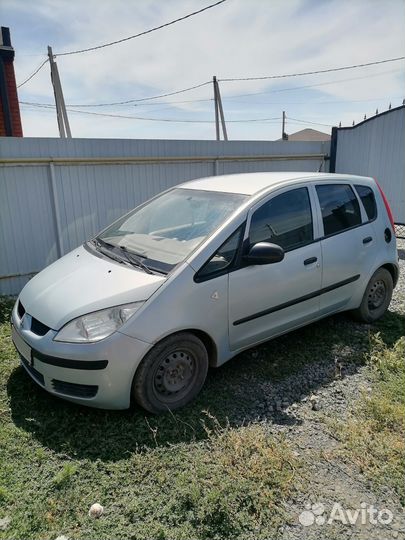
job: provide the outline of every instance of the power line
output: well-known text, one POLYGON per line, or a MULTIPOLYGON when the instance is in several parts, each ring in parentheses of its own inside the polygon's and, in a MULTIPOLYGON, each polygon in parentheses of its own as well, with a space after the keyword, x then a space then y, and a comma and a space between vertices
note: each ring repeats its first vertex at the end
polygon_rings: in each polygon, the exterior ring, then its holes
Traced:
MULTIPOLYGON (((287 126, 296 126, 300 128, 304 128, 306 124, 300 122, 296 122, 292 121, 294 122, 288 122, 287 126)), ((332 126, 328 126, 329 128, 330 130, 332 126)), ((314 123, 311 123, 312 126, 314 123)), ((325 124, 321 124, 319 125, 323 125, 325 124)), ((318 125, 318 124, 314 124, 316 125, 318 125)))
MULTIPOLYGON (((393 72, 392 70, 379 73, 362 76, 336 80, 321 83, 306 85, 291 87, 287 87, 258 92, 253 92, 222 97, 225 100, 229 100, 241 97, 245 97, 290 91, 336 84, 375 77, 378 77, 393 72)), ((121 105, 127 105, 133 103, 140 103, 183 93, 211 84, 212 84, 212 81, 207 81, 184 89, 149 97, 107 103, 87 104, 69 104, 70 107, 84 107, 88 108, 93 107, 99 107, 121 105)), ((211 98, 201 99, 169 102, 160 104, 181 103, 206 102, 213 101, 212 97, 211 98)), ((36 105, 50 105, 52 104, 40 103, 33 103, 36 105)), ((29 102, 21 102, 26 104, 29 102)))
POLYGON ((25 84, 35 76, 42 68, 48 61, 48 58, 46 58, 34 72, 21 83, 18 86, 17 84, 17 88, 19 88, 25 84))
MULTIPOLYGON (((103 48, 123 42, 142 36, 184 20, 217 6, 228 0, 220 0, 215 3, 176 19, 140 33, 118 40, 97 46, 79 50, 59 53, 54 54, 54 56, 63 56, 77 54, 103 48)), ((176 92, 165 94, 161 96, 156 96, 149 98, 144 99, 156 99, 160 97, 164 97, 191 90, 210 83, 212 81, 209 81, 200 85, 176 92)), ((45 64, 48 60, 47 58, 30 76, 19 85, 16 87, 19 88, 25 84, 35 76, 45 64)), ((134 101, 144 101, 142 100, 130 100, 121 104, 125 104, 134 101)), ((35 57, 39 55, 31 55, 35 57)))
MULTIPOLYGON (((158 118, 132 116, 126 115, 121 115, 113 113, 99 113, 87 111, 83 111, 72 109, 67 109, 71 112, 81 114, 94 115, 103 117, 147 121, 178 123, 214 123, 214 121, 207 120, 193 119, 158 118)), ((278 117, 273 117, 269 118, 257 118, 251 119, 229 120, 226 122, 231 123, 252 123, 256 122, 269 123, 276 123, 282 118, 278 117)), ((319 125, 332 128, 333 124, 329 124, 296 118, 294 117, 286 116, 289 125, 295 124, 296 125, 306 124, 319 125)), ((51 111, 56 107, 51 104, 43 104, 21 101, 20 104, 31 107, 47 109, 51 111)), ((355 100, 355 102, 370 101, 368 100, 355 100)))
MULTIPOLYGON (((172 110, 174 106, 170 105, 169 106, 164 102, 160 103, 156 103, 144 104, 143 106, 150 107, 142 110, 142 114, 145 112, 153 111, 153 112, 157 111, 161 112, 167 110, 172 110), (155 108, 156 105, 167 105, 158 109, 155 108)), ((38 107, 54 109, 55 105, 48 103, 42 103, 27 101, 19 101, 20 105, 38 107)), ((140 107, 141 105, 130 106, 132 107, 140 107)), ((120 111, 116 111, 118 114, 122 109, 120 111)), ((125 109, 126 110, 129 108, 127 107, 125 109)), ((178 103, 177 101, 173 103, 178 103)), ((69 106, 72 107, 72 105, 69 106)), ((170 103, 172 102, 167 102, 170 103)), ((183 102, 178 102, 181 103, 183 102)))
MULTIPOLYGON (((216 122, 210 120, 192 119, 159 118, 142 117, 122 115, 111 113, 100 113, 88 111, 82 111, 74 109, 68 109, 68 111, 73 113, 112 118, 126 119, 131 120, 146 121, 170 123, 194 123, 211 124, 216 122)), ((227 123, 278 123, 281 119, 281 117, 272 117, 268 118, 256 118, 233 120, 227 120, 227 123)), ((288 124, 297 124, 295 125, 307 124, 320 125, 328 127, 332 127, 333 125, 288 117, 287 120, 293 120, 288 124)), ((38 105, 26 102, 20 102, 24 105, 51 110, 55 107, 48 105, 38 105)))
MULTIPOLYGON (((74 112, 80 114, 90 114, 114 118, 120 118, 145 121, 187 123, 208 123, 210 121, 165 119, 156 119, 144 117, 137 117, 113 114, 104 114, 86 111, 76 111, 70 108, 68 112, 74 112)), ((307 85, 298 88, 304 88, 320 86, 327 84, 332 84, 371 77, 383 75, 382 73, 363 77, 365 76, 331 81, 324 83, 320 83, 317 85, 307 85)), ((48 108, 52 110, 55 106, 51 104, 45 104, 30 102, 20 101, 21 104, 36 107, 48 108)), ((289 90, 294 90, 299 87, 294 88, 285 88, 271 91, 247 94, 242 94, 242 96, 256 95, 289 90)), ((250 119, 239 121, 242 122, 267 122, 272 123, 273 119, 250 119)), ((326 125, 330 127, 328 124, 314 123, 316 122, 298 120, 302 123, 312 123, 316 125, 326 125)), ((208 99, 206 100, 195 100, 198 101, 212 101, 212 99, 208 99)), ((161 103, 162 105, 166 104, 171 102, 161 103)), ((191 102, 194 100, 187 100, 187 102, 191 102)), ((235 98, 239 96, 231 96, 235 98)), ((236 121, 228 121, 233 123, 236 121)), ((156 103, 152 105, 159 105, 156 103)))
POLYGON ((328 127, 332 127, 334 125, 330 124, 329 124, 317 122, 307 120, 299 119, 288 116, 287 115, 287 120, 291 120, 299 123, 308 124, 320 125, 328 127))
POLYGON ((95 107, 102 106, 100 107, 118 105, 123 105, 138 102, 142 102, 167 97, 178 94, 187 92, 195 89, 200 88, 209 84, 212 84, 212 81, 205 81, 205 82, 183 89, 163 94, 149 97, 134 99, 123 101, 110 103, 90 104, 72 104, 69 106, 78 107, 95 107))
MULTIPOLYGON (((255 103, 256 106, 267 105, 308 105, 318 105, 341 104, 359 103, 370 102, 377 102, 383 100, 388 103, 397 99, 402 99, 402 96, 395 96, 390 98, 386 96, 381 96, 379 97, 371 98, 367 99, 353 100, 336 100, 328 101, 330 100, 312 101, 286 101, 278 102, 270 101, 262 102, 264 101, 256 102, 255 103)), ((233 103, 249 104, 251 102, 249 101, 238 100, 240 101, 234 101, 233 103)), ((171 102, 164 103, 160 103, 163 105, 171 102)))
MULTIPOLYGON (((389 102, 398 99, 403 99, 403 96, 398 95, 391 97, 383 96, 365 99, 353 100, 324 100, 316 101, 318 100, 295 101, 282 101, 278 102, 272 101, 258 101, 253 103, 253 105, 259 106, 264 105, 305 105, 312 104, 310 105, 343 104, 373 102, 384 101, 389 102)), ((166 101, 154 103, 147 103, 139 105, 133 105, 133 107, 145 106, 149 106, 153 107, 158 106, 165 106, 163 110, 172 108, 171 105, 191 103, 212 102, 214 98, 208 98, 204 99, 179 100, 171 101, 166 101)), ((252 104, 250 100, 236 100, 231 103, 252 104)), ((86 104, 86 108, 91 106, 86 104)), ((92 107, 98 105, 91 105, 92 107)))
POLYGON ((231 99, 239 97, 243 97, 255 95, 262 95, 281 92, 298 90, 336 84, 350 81, 366 79, 374 77, 378 77, 386 74, 398 71, 399 70, 391 70, 383 72, 369 75, 336 80, 332 81, 328 81, 321 83, 306 85, 290 87, 280 88, 277 89, 258 92, 253 92, 241 94, 230 96, 225 96, 224 99, 231 99))
MULTIPOLYGON (((148 121, 174 123, 206 123, 211 124, 216 122, 209 120, 191 119, 185 119, 163 118, 140 117, 120 115, 115 114, 103 113, 99 113, 87 111, 82 111, 68 108, 69 112, 73 112, 83 114, 94 115, 106 117, 119 118, 144 121, 148 121)), ((237 120, 227 120, 227 123, 243 123, 264 122, 279 121, 281 117, 273 117, 271 118, 243 119, 237 120)))
MULTIPOLYGON (((124 105, 128 104, 153 100, 171 96, 176 95, 197 89, 207 85, 212 84, 212 81, 206 81, 190 87, 162 94, 148 97, 133 99, 122 101, 109 103, 87 104, 72 104, 69 106, 78 107, 99 107, 119 105, 124 105)), ((42 66, 42 64, 39 69, 30 76, 30 78, 20 85, 21 86, 36 74, 42 66)), ((206 100, 189 100, 183 102, 204 101, 211 101, 212 99, 206 100)), ((47 59, 44 64, 49 60, 47 59)), ((48 105, 46 104, 40 104, 43 105, 48 105)))
MULTIPOLYGON (((383 100, 389 102, 398 99, 402 100, 403 96, 398 96, 389 97, 383 96, 372 98, 356 100, 324 100, 318 101, 314 100, 298 101, 284 101, 279 102, 271 101, 262 101, 256 102, 253 104, 257 106, 266 105, 316 105, 343 104, 354 103, 375 102, 383 100)), ((177 100, 173 101, 167 101, 155 103, 146 103, 139 105, 133 105, 133 107, 146 106, 165 106, 165 108, 170 109, 172 105, 191 103, 212 102, 214 98, 207 98, 205 99, 177 100)), ((69 106, 84 107, 94 107, 105 106, 102 104, 84 104, 82 105, 71 105, 69 106)), ((237 101, 233 101, 233 103, 251 104, 251 101, 247 100, 241 100, 237 101)), ((358 78, 343 79, 342 82, 354 80, 358 80, 358 78)), ((227 97, 223 97, 223 99, 232 99, 238 96, 229 96, 227 97)), ((309 85, 311 86, 299 87, 302 88, 315 87, 319 85, 309 85)), ((286 88, 275 91, 284 91, 292 89, 292 88, 286 88)), ((258 94, 243 94, 243 96, 256 95, 258 94)), ((330 84, 341 82, 338 80, 339 81, 333 81, 330 84)), ((108 105, 114 106, 117 103, 112 103, 108 105)), ((28 104, 30 102, 20 102, 28 104)), ((39 104, 43 106, 48 104, 39 104)), ((209 84, 213 84, 211 80, 209 84)), ((271 93, 271 91, 263 93, 271 93)), ((36 105, 40 103, 33 103, 36 105)))
POLYGON ((59 53, 56 53, 55 56, 63 56, 77 54, 91 51, 96 50, 114 45, 137 38, 138 37, 148 34, 189 18, 203 12, 215 7, 225 2, 227 0, 220 0, 215 3, 181 17, 160 25, 147 30, 137 34, 133 35, 114 41, 103 44, 100 45, 78 50, 59 53))
POLYGON ((249 77, 229 78, 218 79, 219 82, 249 81, 275 79, 295 77, 317 74, 333 72, 346 70, 360 68, 368 66, 382 64, 386 63, 393 62, 405 59, 405 55, 400 57, 398 57, 365 63, 346 66, 343 67, 331 68, 320 70, 304 72, 288 74, 253 77, 249 77))
MULTIPOLYGON (((80 114, 93 115, 104 117, 116 118, 146 121, 164 122, 183 123, 213 123, 215 122, 210 120, 190 119, 160 118, 144 117, 122 115, 111 113, 100 113, 89 111, 82 111, 69 108, 67 111, 80 114)), ((256 118, 250 119, 228 120, 227 123, 240 123, 263 122, 279 121, 281 117, 272 117, 270 118, 256 118)), ((19 102, 23 105, 27 105, 32 107, 43 108, 49 110, 53 110, 55 106, 49 105, 42 105, 26 102, 19 102)))

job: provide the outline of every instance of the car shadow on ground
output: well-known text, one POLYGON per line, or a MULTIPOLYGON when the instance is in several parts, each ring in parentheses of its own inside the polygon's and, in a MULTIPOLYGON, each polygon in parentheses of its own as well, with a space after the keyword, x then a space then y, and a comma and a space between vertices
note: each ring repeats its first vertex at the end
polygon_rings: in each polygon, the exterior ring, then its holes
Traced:
POLYGON ((134 452, 143 452, 173 444, 194 442, 207 437, 207 428, 218 422, 222 426, 238 427, 260 419, 265 419, 275 424, 294 425, 300 422, 285 408, 293 403, 303 399, 341 377, 349 377, 359 369, 370 346, 370 332, 379 332, 386 344, 392 345, 404 332, 405 317, 389 311, 384 318, 372 327, 355 323, 345 315, 334 316, 273 340, 239 355, 219 369, 212 369, 200 396, 186 408, 160 416, 149 415, 135 405, 127 411, 103 411, 76 405, 50 395, 35 384, 20 366, 10 376, 7 388, 13 422, 47 448, 75 459, 114 461, 126 459, 134 452))

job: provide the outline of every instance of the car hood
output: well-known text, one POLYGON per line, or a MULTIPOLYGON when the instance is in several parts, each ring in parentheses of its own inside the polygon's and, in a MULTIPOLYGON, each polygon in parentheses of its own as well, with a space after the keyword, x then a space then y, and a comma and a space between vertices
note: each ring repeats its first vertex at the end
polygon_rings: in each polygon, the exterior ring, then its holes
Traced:
POLYGON ((20 300, 26 312, 54 330, 59 330, 64 324, 77 317, 98 310, 122 304, 145 300, 153 294, 165 280, 165 276, 149 274, 140 269, 117 263, 107 258, 102 258, 90 252, 82 246, 69 253, 46 268, 29 281, 20 294, 20 300))

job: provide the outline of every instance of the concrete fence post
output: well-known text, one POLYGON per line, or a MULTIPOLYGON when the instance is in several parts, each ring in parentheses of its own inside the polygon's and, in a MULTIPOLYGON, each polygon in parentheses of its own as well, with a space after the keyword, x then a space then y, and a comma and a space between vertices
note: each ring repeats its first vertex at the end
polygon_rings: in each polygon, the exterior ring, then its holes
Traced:
POLYGON ((214 159, 213 166, 214 164, 213 171, 213 175, 216 176, 218 175, 218 159, 214 159))
POLYGON ((64 250, 62 232, 61 224, 60 219, 60 214, 58 196, 56 188, 55 171, 55 167, 52 161, 49 163, 50 181, 50 197, 52 205, 52 210, 54 221, 55 229, 55 233, 57 252, 58 258, 64 255, 64 250))

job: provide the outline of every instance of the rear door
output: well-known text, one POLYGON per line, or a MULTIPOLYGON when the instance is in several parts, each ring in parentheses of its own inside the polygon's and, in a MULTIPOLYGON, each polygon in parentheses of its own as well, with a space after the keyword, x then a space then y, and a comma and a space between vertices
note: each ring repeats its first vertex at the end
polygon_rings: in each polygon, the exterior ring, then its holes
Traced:
POLYGON ((264 241, 280 245, 286 251, 284 260, 275 264, 242 266, 229 274, 229 337, 231 351, 260 342, 318 317, 322 267, 320 242, 314 240, 319 234, 317 223, 313 218, 313 200, 315 195, 310 186, 300 185, 279 190, 254 206, 249 213, 244 241, 245 252, 254 244, 264 241))
POLYGON ((323 267, 320 303, 320 313, 324 314, 342 309, 346 306, 357 291, 359 286, 364 287, 364 282, 368 277, 375 258, 375 236, 373 222, 375 216, 369 219, 355 187, 346 181, 331 183, 320 183, 316 185, 316 191, 323 227, 321 244, 323 267))

